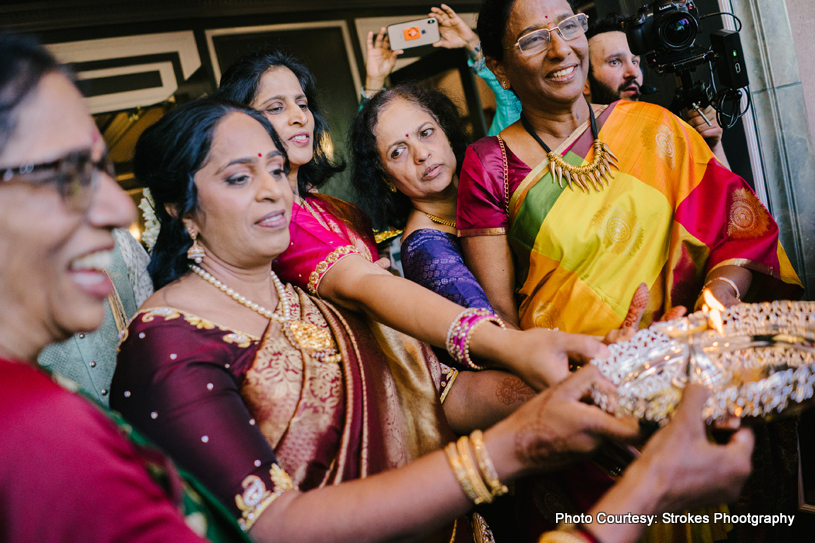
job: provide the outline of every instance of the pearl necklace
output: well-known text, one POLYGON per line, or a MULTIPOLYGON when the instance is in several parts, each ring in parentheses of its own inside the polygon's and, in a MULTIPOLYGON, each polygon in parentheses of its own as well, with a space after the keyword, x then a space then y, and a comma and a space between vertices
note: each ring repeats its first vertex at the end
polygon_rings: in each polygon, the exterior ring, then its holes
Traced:
POLYGON ((274 320, 281 324, 285 323, 292 320, 291 313, 291 306, 288 295, 283 284, 272 270, 270 273, 274 286, 282 305, 282 316, 265 308, 241 295, 198 266, 190 263, 189 268, 200 277, 226 294, 239 303, 268 319, 274 320))

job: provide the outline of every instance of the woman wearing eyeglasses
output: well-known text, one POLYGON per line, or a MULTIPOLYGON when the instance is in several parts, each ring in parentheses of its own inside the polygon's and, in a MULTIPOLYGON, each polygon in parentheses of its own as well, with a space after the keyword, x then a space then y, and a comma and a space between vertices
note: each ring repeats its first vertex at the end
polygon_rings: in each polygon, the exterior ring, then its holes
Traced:
POLYGON ((104 144, 80 94, 62 68, 35 40, 0 33, 0 309, 0 513, 0 540, 5 543, 42 542, 202 542, 204 534, 214 541, 242 541, 242 534, 213 501, 207 507, 206 498, 180 479, 168 458, 136 435, 129 426, 115 424, 113 416, 69 389, 76 385, 50 375, 37 366, 37 357, 47 345, 99 328, 105 315, 105 299, 114 290, 106 273, 114 246, 113 228, 126 228, 134 219, 134 205, 113 179, 104 144))
POLYGON ((802 293, 800 282, 778 242, 778 226, 743 180, 721 166, 696 132, 664 108, 640 102, 617 102, 607 106, 590 106, 581 95, 589 67, 586 15, 575 14, 566 0, 485 0, 479 16, 478 29, 487 63, 504 88, 512 89, 523 105, 522 118, 495 137, 484 138, 470 147, 463 162, 458 195, 457 226, 466 262, 485 291, 493 307, 506 320, 523 328, 556 327, 569 332, 603 335, 623 324, 631 298, 643 282, 650 291, 650 300, 642 322, 646 325, 677 306, 693 309, 704 286, 727 306, 746 300, 794 298, 802 293))

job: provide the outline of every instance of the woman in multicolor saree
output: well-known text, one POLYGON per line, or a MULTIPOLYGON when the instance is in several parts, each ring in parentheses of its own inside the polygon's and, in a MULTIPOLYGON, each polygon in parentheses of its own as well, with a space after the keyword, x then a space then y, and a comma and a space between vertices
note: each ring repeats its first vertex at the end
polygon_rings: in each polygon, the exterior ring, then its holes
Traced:
POLYGON ((778 241, 778 227, 744 181, 720 165, 698 134, 669 112, 657 106, 639 102, 617 102, 606 107, 590 106, 581 95, 589 64, 585 14, 575 14, 566 0, 487 0, 483 5, 477 26, 488 64, 504 87, 513 89, 523 104, 522 118, 495 137, 484 138, 471 146, 463 163, 457 212, 458 227, 465 258, 499 314, 523 328, 556 327, 574 333, 602 335, 623 323, 631 296, 643 282, 651 292, 643 326, 677 305, 693 309, 704 285, 728 307, 743 297, 752 300, 799 296, 802 291, 798 279, 778 241))
MULTIPOLYGON (((462 307, 408 280, 394 276, 375 264, 378 257, 369 219, 352 204, 315 192, 337 168, 328 160, 325 148, 327 125, 317 104, 314 78, 305 66, 282 52, 261 52, 242 57, 224 73, 217 97, 244 104, 257 109, 270 121, 283 141, 291 162, 290 183, 295 193, 290 230, 291 241, 288 248, 274 260, 273 267, 283 280, 342 307, 359 312, 373 326, 383 328, 380 337, 385 342, 399 338, 397 331, 438 347, 444 347, 446 334, 450 323, 462 307)), ((483 364, 512 371, 537 390, 568 376, 565 353, 576 349, 577 343, 587 348, 586 338, 545 330, 537 330, 516 340, 509 339, 512 333, 490 326, 488 344, 472 344, 473 352, 483 364), (554 359, 564 362, 554 366, 554 359), (551 358, 548 353, 561 354, 551 358)))
MULTIPOLYGON (((205 99, 176 108, 142 135, 136 148, 135 171, 154 196, 161 225, 149 268, 157 290, 134 318, 122 343, 111 391, 111 405, 199 477, 232 512, 243 528, 259 541, 373 541, 425 537, 441 530, 443 540, 468 541, 470 528, 453 520, 470 509, 441 449, 454 435, 489 426, 520 406, 529 397, 496 396, 496 384, 506 376, 497 371, 469 372, 454 381, 426 346, 402 335, 400 357, 382 350, 376 334, 359 316, 283 284, 270 271, 271 261, 288 246, 292 198, 285 154, 267 119, 250 109, 205 99)), ((603 437, 629 438, 637 433, 636 424, 614 418, 579 401, 593 383, 603 383, 590 368, 545 394, 484 433, 484 443, 501 480, 511 480, 528 470, 554 469, 598 445, 603 437)))

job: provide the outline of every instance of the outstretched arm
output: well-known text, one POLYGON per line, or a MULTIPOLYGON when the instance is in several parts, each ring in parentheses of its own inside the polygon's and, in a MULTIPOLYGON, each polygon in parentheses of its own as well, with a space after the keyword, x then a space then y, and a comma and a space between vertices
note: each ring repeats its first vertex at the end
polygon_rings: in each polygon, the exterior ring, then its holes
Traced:
MULTIPOLYGON (((349 309, 365 313, 377 321, 432 345, 445 347, 448 328, 464 308, 411 281, 394 276, 359 256, 350 255, 334 263, 322 278, 318 286, 318 295, 349 309)), ((590 358, 603 355, 607 352, 604 346, 591 338, 540 329, 524 331, 504 330, 489 323, 477 328, 471 337, 470 350, 473 355, 493 363, 494 367, 511 371, 521 377, 536 390, 558 382, 568 376, 568 357, 590 358)))
MULTIPOLYGON (((708 440, 701 417, 702 408, 710 392, 698 385, 690 385, 685 390, 682 403, 674 419, 648 442, 641 457, 630 466, 622 477, 589 512, 595 519, 599 511, 610 515, 627 513, 650 514, 681 511, 713 504, 731 502, 737 498, 751 468, 751 456, 754 440, 752 432, 747 429, 738 430, 725 445, 719 445, 708 440)), ((603 543, 620 543, 637 541, 645 528, 645 524, 593 524, 585 527, 603 543)))
MULTIPOLYGON (((450 467, 444 451, 436 451, 402 468, 355 481, 304 492, 290 491, 277 498, 259 518, 249 533, 257 541, 307 542, 312 541, 360 542, 375 541, 416 541, 451 524, 455 518, 467 512, 472 505, 465 495, 450 467)), ((484 433, 484 442, 501 482, 506 483, 527 472, 557 469, 590 453, 607 438, 629 440, 638 433, 635 421, 617 419, 580 401, 588 395, 591 385, 603 381, 596 369, 590 368, 579 372, 563 383, 531 400, 512 416, 484 433)))

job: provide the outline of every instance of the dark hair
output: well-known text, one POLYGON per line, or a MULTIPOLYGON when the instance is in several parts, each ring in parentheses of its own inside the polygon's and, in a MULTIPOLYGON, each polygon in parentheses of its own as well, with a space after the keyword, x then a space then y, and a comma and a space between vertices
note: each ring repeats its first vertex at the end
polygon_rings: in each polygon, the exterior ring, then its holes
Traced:
POLYGON ((599 19, 589 26, 586 36, 589 39, 599 34, 615 31, 624 32, 624 22, 628 18, 620 12, 611 12, 599 19))
MULTIPOLYGON (((481 41, 482 49, 485 56, 493 58, 498 61, 503 60, 504 50, 503 42, 511 12, 516 0, 482 0, 477 22, 477 32, 481 41)), ((571 8, 575 10, 575 0, 567 0, 571 8)))
POLYGON ((292 71, 297 78, 303 90, 314 119, 314 154, 312 160, 299 167, 297 175, 299 192, 304 194, 315 188, 319 188, 325 184, 331 176, 345 169, 345 163, 341 161, 333 161, 326 152, 326 145, 328 138, 328 124, 319 107, 315 79, 310 70, 294 56, 281 50, 255 52, 240 58, 228 68, 221 78, 220 85, 215 97, 250 106, 256 96, 261 78, 270 68, 282 66, 292 71))
POLYGON ((214 99, 200 99, 175 108, 146 130, 140 137, 136 146, 134 158, 134 172, 137 179, 149 189, 154 200, 154 210, 160 224, 160 231, 151 255, 148 271, 157 290, 188 273, 188 262, 186 252, 193 242, 181 220, 198 208, 197 190, 194 181, 194 174, 206 165, 214 132, 219 123, 229 114, 235 112, 246 114, 259 122, 270 135, 277 149, 285 154, 285 150, 270 123, 262 114, 250 108, 237 104, 214 99), (175 209, 173 215, 166 210, 166 205, 175 209))
POLYGON ((374 132, 382 110, 396 99, 402 99, 421 108, 436 120, 449 140, 457 161, 456 174, 460 172, 461 166, 468 143, 456 106, 443 92, 413 83, 404 83, 380 92, 367 103, 358 114, 353 125, 350 137, 350 145, 353 150, 353 167, 351 183, 355 190, 358 204, 371 218, 375 228, 379 229, 404 227, 412 206, 409 198, 400 192, 392 192, 386 182, 389 176, 379 154, 374 132))
POLYGON ((0 154, 12 136, 16 128, 18 108, 37 86, 44 75, 53 71, 65 71, 48 51, 34 38, 30 36, 0 33, 0 154))

